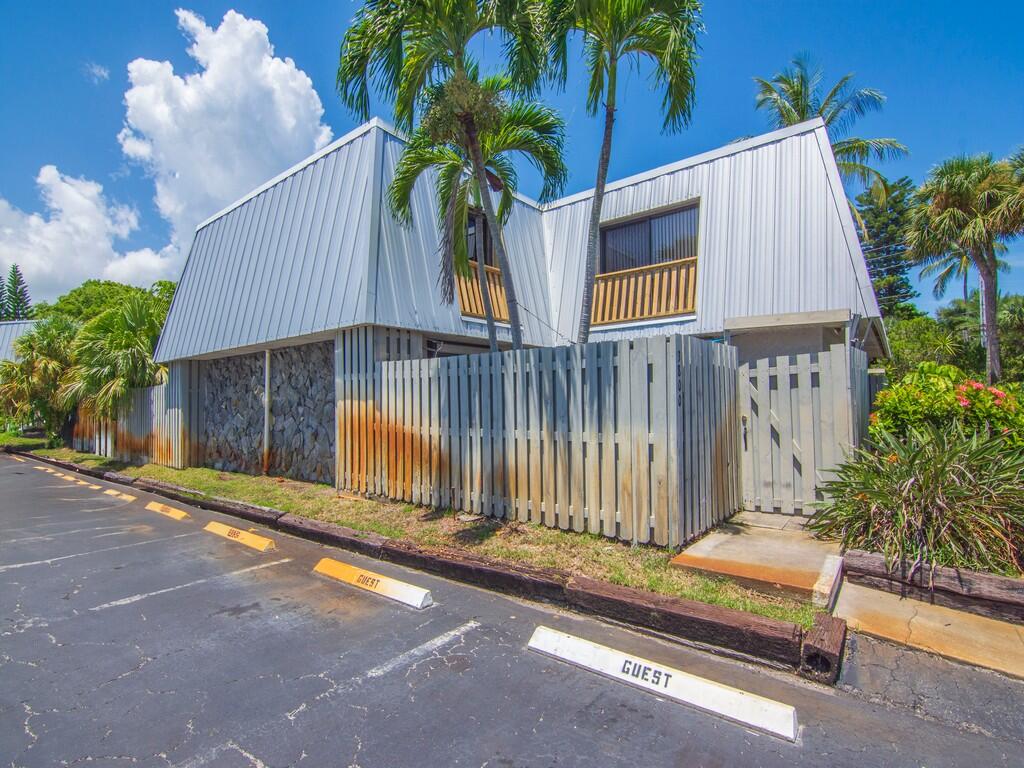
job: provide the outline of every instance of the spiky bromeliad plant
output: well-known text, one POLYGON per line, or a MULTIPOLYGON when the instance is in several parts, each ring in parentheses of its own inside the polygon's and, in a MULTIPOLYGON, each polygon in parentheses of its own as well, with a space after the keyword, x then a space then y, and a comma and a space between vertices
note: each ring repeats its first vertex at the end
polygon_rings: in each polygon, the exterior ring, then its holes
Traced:
POLYGON ((911 430, 899 437, 883 430, 873 432, 874 446, 858 450, 822 488, 826 498, 809 527, 821 537, 840 540, 845 547, 882 552, 889 564, 908 563, 912 575, 924 564, 967 568, 1019 576, 1024 566, 1024 450, 984 431, 967 431, 956 422, 944 428, 929 425, 911 430))

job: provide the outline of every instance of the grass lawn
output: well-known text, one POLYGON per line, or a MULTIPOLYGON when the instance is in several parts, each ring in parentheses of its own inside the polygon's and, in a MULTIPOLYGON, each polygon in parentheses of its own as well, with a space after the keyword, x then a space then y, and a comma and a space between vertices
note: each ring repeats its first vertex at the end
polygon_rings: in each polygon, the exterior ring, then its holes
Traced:
POLYGON ((0 432, 0 447, 7 446, 11 446, 23 450, 34 450, 46 448, 46 442, 45 438, 33 437, 25 437, 13 432, 0 432))
POLYGON ((816 610, 809 604, 794 599, 765 595, 726 580, 683 571, 668 566, 672 553, 658 548, 625 544, 596 535, 562 531, 538 525, 515 522, 507 524, 485 518, 474 522, 459 522, 454 513, 436 513, 410 505, 339 497, 334 487, 274 477, 257 477, 205 468, 174 469, 152 464, 133 466, 61 448, 38 450, 41 455, 168 482, 210 494, 276 508, 287 512, 410 541, 420 545, 458 548, 493 559, 553 568, 617 584, 734 608, 769 617, 792 621, 808 628, 816 610))

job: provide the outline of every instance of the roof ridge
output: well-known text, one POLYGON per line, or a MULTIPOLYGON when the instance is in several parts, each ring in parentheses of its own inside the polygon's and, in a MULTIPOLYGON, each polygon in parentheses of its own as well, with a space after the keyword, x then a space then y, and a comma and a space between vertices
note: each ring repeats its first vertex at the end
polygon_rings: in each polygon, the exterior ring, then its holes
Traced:
MULTIPOLYGON (((678 171, 819 129, 825 127, 820 117, 720 146, 712 149, 607 183, 606 192, 630 186, 653 177, 678 171)), ((408 137, 393 125, 379 117, 375 116, 252 190, 202 222, 196 228, 196 233, 279 183, 340 148, 355 141, 376 127, 402 141, 407 141, 408 137)), ((515 195, 520 201, 543 212, 593 196, 594 190, 590 188, 543 204, 519 193, 515 195)))

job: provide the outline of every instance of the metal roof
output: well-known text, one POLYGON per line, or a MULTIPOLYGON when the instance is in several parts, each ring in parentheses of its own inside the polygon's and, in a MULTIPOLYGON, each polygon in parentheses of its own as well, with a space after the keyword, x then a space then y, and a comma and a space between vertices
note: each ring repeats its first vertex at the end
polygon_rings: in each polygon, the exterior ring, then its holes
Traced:
POLYGON ((15 340, 29 331, 34 325, 36 321, 30 320, 24 320, 20 321, 8 321, 0 322, 0 360, 15 360, 14 344, 15 340))
POLYGON ((256 347, 278 340, 309 336, 368 321, 371 315, 369 255, 379 217, 382 133, 371 124, 339 140, 309 160, 242 199, 198 228, 156 352, 157 361, 164 361, 256 347))
MULTIPOLYGON (((199 226, 156 354, 159 361, 227 354, 325 336, 333 330, 367 323, 459 336, 486 337, 484 324, 462 318, 457 305, 443 305, 436 285, 438 236, 431 178, 420 179, 413 196, 413 226, 403 227, 392 217, 384 198, 404 142, 395 130, 376 118, 266 183, 199 226)), ((879 312, 824 125, 814 120, 733 144, 609 184, 602 212, 603 221, 614 221, 693 201, 699 205, 697 312, 693 319, 621 329, 595 329, 595 339, 678 331, 706 335, 722 332, 726 317, 847 309, 864 317, 878 317, 879 312)), ((520 195, 503 234, 512 263, 527 344, 561 344, 575 338, 592 189, 542 206, 520 195)))

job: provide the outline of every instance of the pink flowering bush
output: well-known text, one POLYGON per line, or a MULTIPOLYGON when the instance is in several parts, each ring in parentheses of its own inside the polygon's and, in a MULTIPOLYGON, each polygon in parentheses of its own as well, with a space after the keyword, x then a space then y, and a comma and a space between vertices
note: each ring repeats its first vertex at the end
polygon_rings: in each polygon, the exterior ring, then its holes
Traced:
POLYGON ((1015 445, 1024 445, 1024 413, 1019 396, 1018 387, 991 387, 971 378, 955 366, 924 363, 897 383, 878 394, 871 420, 871 429, 874 437, 884 432, 903 436, 911 429, 932 425, 942 429, 956 423, 968 430, 985 432, 1015 445))

